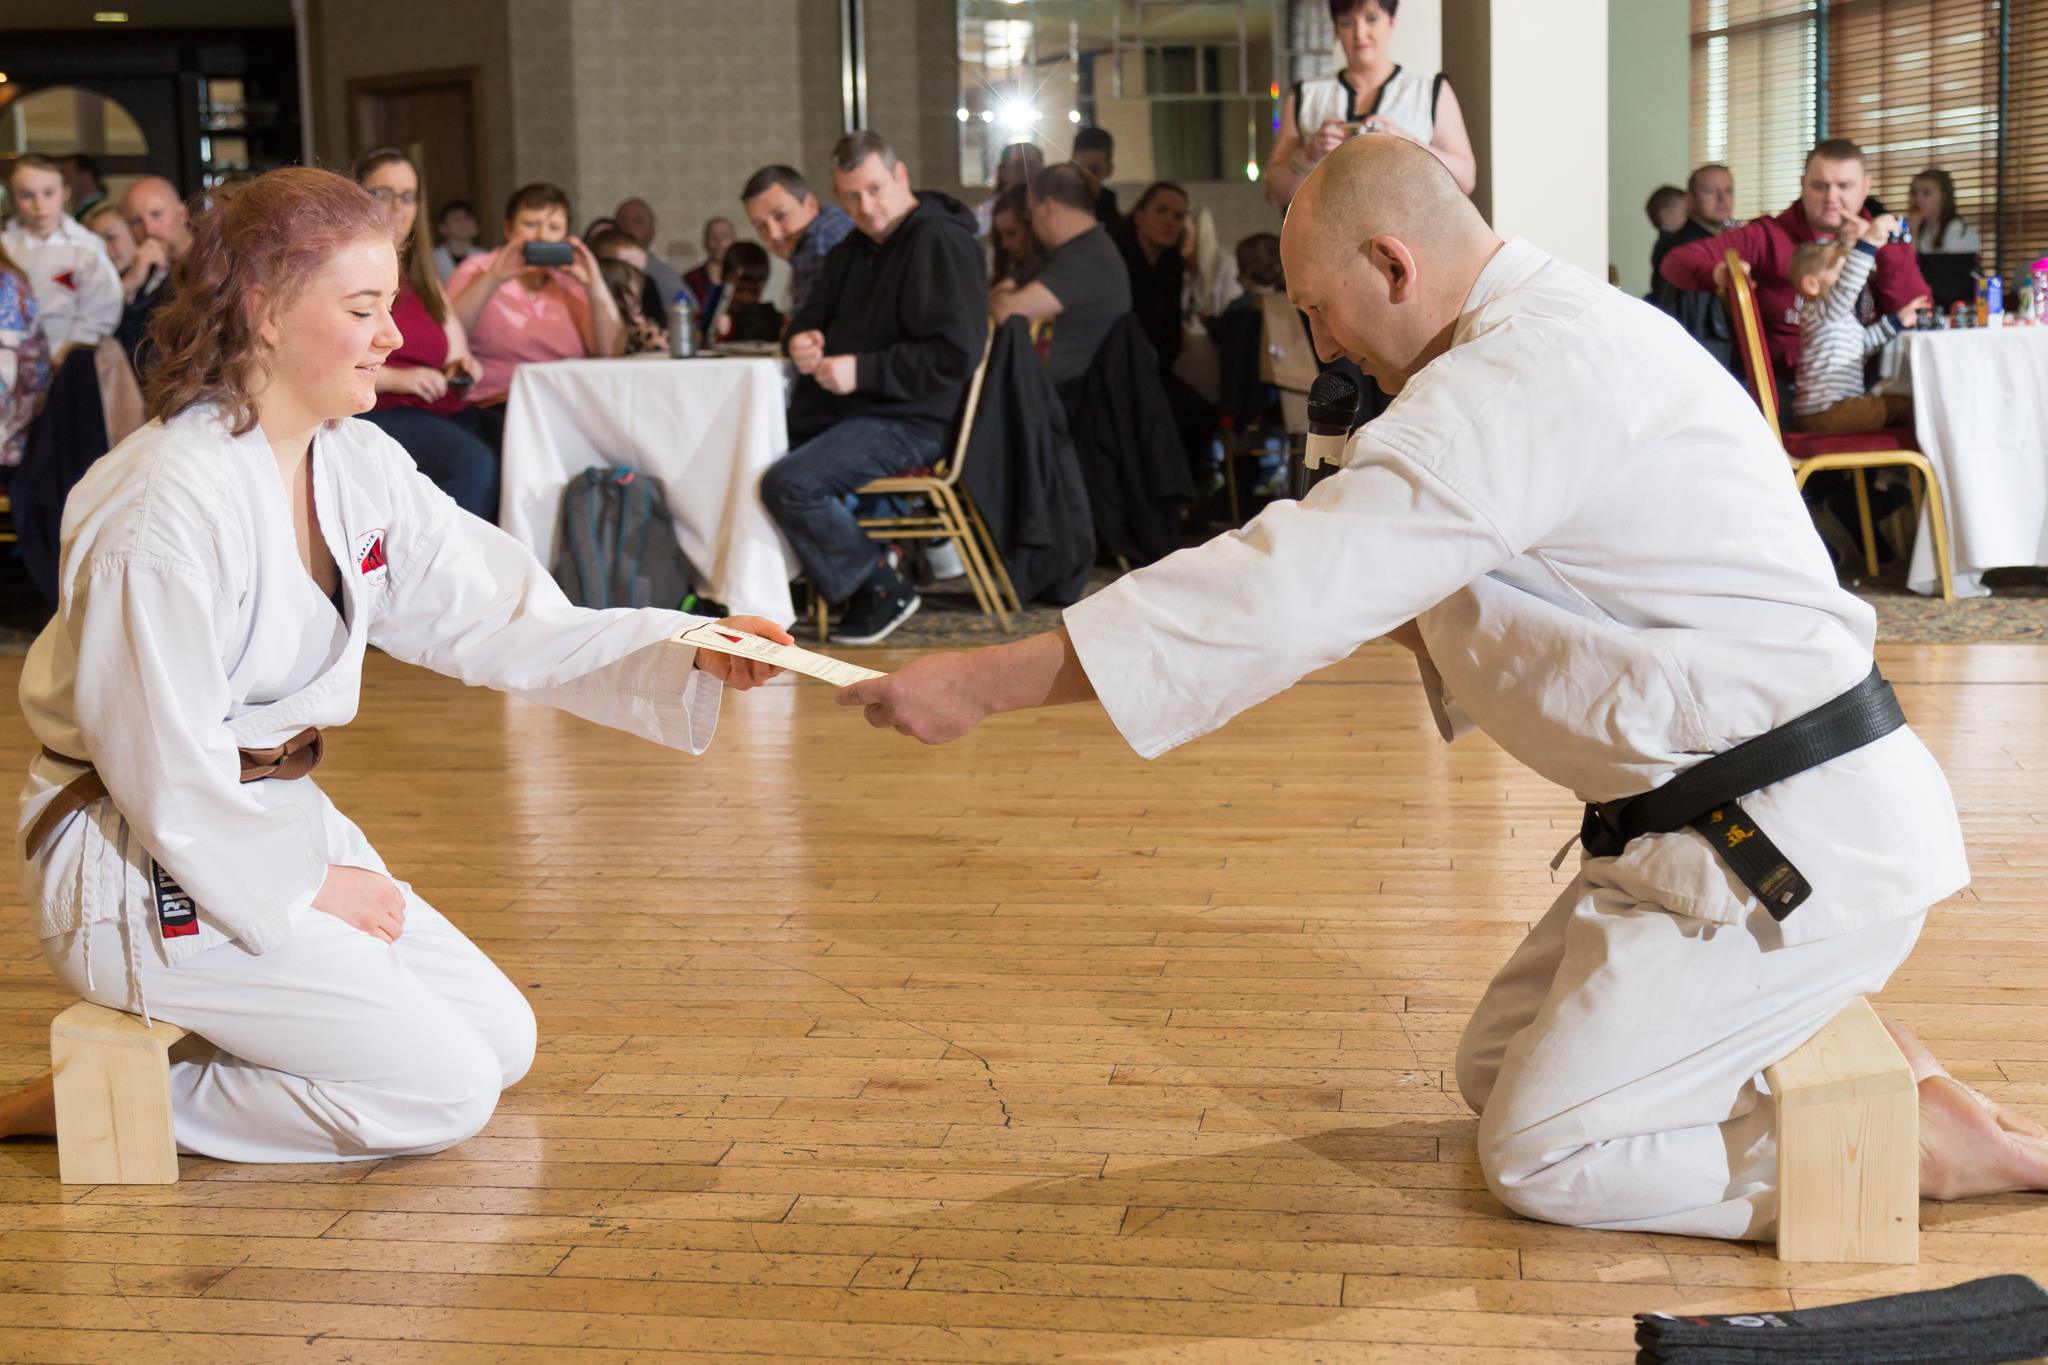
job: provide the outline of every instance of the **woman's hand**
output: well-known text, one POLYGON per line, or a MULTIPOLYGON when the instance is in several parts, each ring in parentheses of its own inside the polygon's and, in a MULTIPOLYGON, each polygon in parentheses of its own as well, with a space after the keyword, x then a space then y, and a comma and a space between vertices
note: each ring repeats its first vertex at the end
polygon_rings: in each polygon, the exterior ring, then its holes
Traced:
MULTIPOLYGON (((744 691, 763 684, 781 674, 783 670, 760 661, 699 648, 693 665, 736 691, 744 691)), ((757 636, 779 644, 794 645, 794 639, 787 631, 765 618, 741 615, 724 618, 715 624, 742 634, 757 636)))
POLYGON ((362 932, 392 944, 404 931, 404 896, 389 878, 368 869, 343 865, 330 865, 320 890, 313 899, 313 908, 341 920, 362 932))
POLYGON ((444 372, 451 375, 456 372, 466 373, 473 382, 482 379, 483 369, 480 361, 470 352, 463 351, 459 353, 450 352, 444 372))
POLYGON ((424 367, 409 367, 396 372, 405 381, 406 387, 403 391, 408 392, 413 396, 429 403, 437 401, 448 393, 447 377, 439 371, 424 367))
POLYGON ((494 287, 517 277, 529 269, 524 260, 524 239, 509 239, 493 256, 482 277, 494 287))
POLYGON ((604 287, 600 268, 596 259, 584 242, 574 236, 563 239, 573 252, 572 262, 561 269, 594 296, 600 289, 609 296, 609 290, 604 287))
POLYGON ((1306 159, 1311 165, 1319 163, 1351 137, 1348 125, 1343 121, 1335 119, 1324 119, 1315 136, 1306 146, 1306 159))

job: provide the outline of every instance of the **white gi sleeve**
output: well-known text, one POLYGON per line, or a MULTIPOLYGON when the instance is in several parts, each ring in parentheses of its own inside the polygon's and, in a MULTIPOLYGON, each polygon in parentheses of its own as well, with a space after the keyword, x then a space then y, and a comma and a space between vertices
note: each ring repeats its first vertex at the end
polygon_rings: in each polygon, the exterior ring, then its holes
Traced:
POLYGON ((392 656, 477 685, 489 686, 696 755, 712 742, 723 688, 716 679, 694 668, 695 649, 669 642, 676 633, 704 619, 658 608, 595 610, 574 606, 529 550, 500 529, 464 512, 406 459, 407 469, 394 473, 393 524, 385 530, 389 584, 370 621, 369 639, 392 656))
POLYGON ((1494 525, 1434 474, 1411 462, 1389 460, 1345 468, 1315 486, 1302 501, 1273 503, 1247 526, 1138 570, 1065 611, 1065 625, 1098 697, 1129 744, 1147 759, 1214 730, 1233 717, 1406 621, 1515 555, 1494 525))
POLYGON ((233 701, 215 624, 216 580, 195 567, 163 556, 139 552, 98 556, 68 601, 67 614, 76 639, 75 719, 89 757, 132 833, 209 917, 252 952, 261 953, 284 942, 327 876, 327 843, 321 826, 296 805, 259 802, 254 787, 241 784, 238 745, 226 722, 233 701))

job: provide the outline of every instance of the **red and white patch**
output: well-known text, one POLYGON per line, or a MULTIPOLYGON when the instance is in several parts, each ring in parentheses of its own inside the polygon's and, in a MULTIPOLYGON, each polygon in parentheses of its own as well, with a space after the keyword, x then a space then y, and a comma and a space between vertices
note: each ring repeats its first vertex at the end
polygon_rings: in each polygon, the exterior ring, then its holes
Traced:
POLYGON ((52 276, 52 282, 71 292, 76 293, 79 289, 79 285, 76 272, 72 270, 64 270, 52 276))
POLYGON ((388 576, 388 565, 384 549, 384 528, 379 528, 359 536, 354 543, 353 557, 360 572, 367 583, 373 586, 382 584, 388 576))

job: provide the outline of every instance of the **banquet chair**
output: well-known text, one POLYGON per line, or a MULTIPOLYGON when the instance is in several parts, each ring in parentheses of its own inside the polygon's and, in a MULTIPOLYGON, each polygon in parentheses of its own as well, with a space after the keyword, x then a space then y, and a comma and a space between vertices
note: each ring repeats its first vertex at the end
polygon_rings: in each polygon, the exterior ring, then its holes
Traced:
POLYGON ((1275 413, 1259 423, 1226 433, 1223 441, 1224 469, 1232 524, 1243 526, 1236 460, 1265 457, 1267 437, 1285 435, 1290 459, 1300 458, 1307 436, 1307 393, 1321 373, 1301 314, 1283 294, 1270 294, 1260 297, 1258 380, 1278 391, 1275 413))
POLYGON ((1781 424, 1774 371, 1765 341, 1757 299, 1736 250, 1726 252, 1728 284, 1725 298, 1745 376, 1766 420, 1792 462, 1796 486, 1803 489, 1810 476, 1819 472, 1842 470, 1852 472, 1867 570, 1874 576, 1879 568, 1865 470, 1898 466, 1918 474, 1924 491, 1942 600, 1954 600, 1944 500, 1936 474, 1926 456, 1912 447, 1913 430, 1902 427, 1867 432, 1837 433, 1784 432, 1781 424))
MULTIPOLYGON (((870 481, 857 490, 857 497, 880 496, 921 500, 923 506, 895 514, 861 518, 859 523, 875 541, 912 540, 944 540, 956 546, 970 586, 984 615, 994 617, 1005 634, 1012 630, 1010 611, 1023 608, 988 526, 967 490, 960 483, 992 346, 993 328, 985 332, 983 353, 969 382, 951 454, 930 467, 870 481)), ((820 642, 829 634, 828 607, 814 592, 815 618, 820 642)))

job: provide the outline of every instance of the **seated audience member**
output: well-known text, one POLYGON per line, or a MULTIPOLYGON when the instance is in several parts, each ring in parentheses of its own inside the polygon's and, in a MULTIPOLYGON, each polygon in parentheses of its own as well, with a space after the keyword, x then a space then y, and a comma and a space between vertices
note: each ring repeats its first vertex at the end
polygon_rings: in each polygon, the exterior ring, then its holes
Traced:
POLYGON ((1277 398, 1277 390, 1260 378, 1264 340, 1263 297, 1286 292, 1278 237, 1271 233, 1257 233, 1240 240, 1233 254, 1240 294, 1206 324, 1218 351, 1220 417, 1226 424, 1242 429, 1264 420, 1277 398))
POLYGON ((109 197, 95 158, 85 153, 72 153, 59 158, 57 163, 64 176, 70 196, 70 212, 81 222, 102 204, 108 202, 109 197))
POLYGON ((651 287, 651 283, 643 271, 619 255, 600 256, 600 273, 621 315, 625 329, 625 355, 663 354, 669 350, 669 330, 646 315, 644 295, 651 287))
POLYGON ((189 252, 193 242, 189 209, 171 181, 150 175, 131 185, 123 197, 123 210, 140 251, 154 241, 168 260, 165 285, 139 296, 136 316, 123 315, 120 334, 125 348, 131 335, 135 344, 129 355, 139 377, 145 379, 152 348, 150 333, 154 315, 173 294, 168 277, 189 252))
POLYGON ((1132 308, 1128 277, 1119 252, 1094 216, 1095 186, 1086 173, 1070 163, 1042 169, 1029 184, 1031 224, 1046 253, 1031 265, 1022 283, 998 282, 990 292, 990 313, 997 326, 1014 315, 1033 319, 1035 338, 1048 323, 1050 335, 1037 343, 1048 374, 1068 405, 1113 323, 1132 308))
POLYGON ((1739 223, 1733 218, 1734 188, 1732 173, 1723 165, 1711 163, 1695 169, 1689 176, 1685 192, 1686 214, 1675 230, 1661 234, 1652 254, 1652 296, 1668 313, 1677 311, 1670 301, 1680 292, 1661 277, 1662 261, 1673 248, 1716 236, 1739 223))
POLYGON ((1652 251, 1651 270, 1653 280, 1665 254, 1679 242, 1679 234, 1690 221, 1690 201, 1686 191, 1671 185, 1664 185, 1652 192, 1646 204, 1646 214, 1658 235, 1652 251))
POLYGON ((1183 309, 1186 269, 1181 250, 1190 203, 1183 188, 1170 182, 1157 182, 1145 190, 1128 217, 1122 218, 1110 232, 1126 264, 1132 301, 1132 311, 1158 358, 1160 373, 1192 476, 1199 489, 1211 473, 1211 446, 1216 416, 1214 407, 1173 370, 1185 343, 1183 309))
POLYGON ((1846 234, 1831 244, 1805 243, 1793 251, 1787 270, 1800 304, 1799 366, 1792 410, 1798 430, 1828 433, 1865 431, 1906 424, 1910 419, 1910 399, 1903 395, 1866 394, 1865 363, 1868 357, 1916 321, 1922 305, 1918 301, 1865 327, 1857 317, 1857 302, 1883 247, 1897 224, 1893 217, 1885 215, 1863 224, 1857 238, 1846 234))
POLYGON ((1205 206, 1190 211, 1180 247, 1186 267, 1183 295, 1183 318, 1189 324, 1219 315, 1240 293, 1234 262, 1221 246, 1212 216, 1205 206))
POLYGON ((580 236, 587 246, 598 233, 620 231, 619 226, 612 217, 600 217, 592 220, 586 225, 580 236))
POLYGON ((1934 303, 1945 308, 1975 296, 1970 276, 1980 263, 1981 241, 1978 231, 1958 216, 1953 176, 1945 170, 1927 169, 1915 176, 1911 184, 1911 227, 1914 246, 1929 282, 1934 303))
POLYGON ((0 469, 11 469, 22 461, 29 425, 38 413, 52 377, 48 350, 41 327, 39 309, 28 278, 0 244, 0 469))
MULTIPOLYGON (((652 261, 645 247, 615 223, 586 236, 585 242, 600 263, 614 259, 632 268, 639 280, 634 315, 623 314, 630 333, 636 324, 652 323, 662 334, 665 346, 668 333, 669 309, 647 269, 652 261)), ((646 353, 645 343, 650 335, 643 326, 639 346, 629 334, 627 354, 646 353)), ((625 279, 614 271, 606 274, 608 288, 625 279)))
POLYGON ((1005 192, 1028 185, 1030 181, 1044 165, 1043 151, 1033 142, 1016 142, 1004 147, 999 157, 991 195, 976 204, 974 211, 980 237, 985 239, 990 235, 992 215, 996 204, 1005 192))
POLYGON ((435 221, 435 234, 438 240, 433 256, 437 277, 445 285, 462 262, 475 250, 480 230, 474 207, 468 200, 456 199, 443 204, 435 221))
POLYGON ((828 253, 853 230, 853 222, 837 205, 821 205, 806 181, 795 169, 782 165, 769 165, 750 176, 741 192, 742 206, 762 245, 790 265, 792 316, 803 313, 814 295, 828 253))
POLYGON ((997 284, 1017 282, 1042 254, 1041 245, 1033 234, 1029 190, 1020 186, 1005 191, 998 198, 992 211, 990 228, 991 264, 990 279, 997 284))
POLYGON ((360 157, 353 176, 379 203, 388 217, 399 256, 399 289, 390 313, 401 340, 375 376, 376 405, 364 418, 393 438, 411 456, 416 466, 468 513, 495 522, 498 509, 499 459, 478 432, 479 414, 465 402, 465 387, 479 378, 483 369, 470 350, 465 329, 450 307, 433 264, 424 215, 420 213, 421 185, 418 170, 404 152, 382 147, 360 157))
POLYGON ((920 599, 886 553, 868 537, 847 505, 847 497, 868 481, 936 463, 986 342, 985 267, 971 211, 944 193, 912 191, 908 171, 882 137, 863 129, 843 136, 832 153, 834 191, 857 227, 827 258, 824 277, 792 324, 787 350, 800 375, 788 413, 792 450, 767 470, 760 493, 817 591, 839 608, 833 640, 855 644, 878 642, 916 611, 920 599))
POLYGON ((1096 187, 1095 215, 1106 226, 1112 226, 1121 218, 1117 194, 1108 186, 1114 174, 1114 139, 1108 130, 1095 126, 1077 131, 1072 146, 1071 161, 1089 174, 1096 187))
MULTIPOLYGON (((1725 251, 1734 249, 1750 275, 1774 367, 1782 386, 1797 371, 1799 355, 1799 307, 1787 271, 1792 252, 1803 243, 1858 235, 1861 231, 1861 208, 1867 196, 1868 176, 1862 150, 1853 142, 1835 138, 1818 144, 1807 157, 1800 199, 1775 217, 1760 218, 1712 238, 1675 247, 1665 256, 1660 274, 1680 290, 1715 291, 1726 284, 1725 251)), ((1900 243, 1881 246, 1869 286, 1880 312, 1896 313, 1929 294, 1911 245, 1900 243)))
POLYGON ((70 189, 54 160, 32 152, 17 159, 8 174, 7 187, 12 211, 0 239, 34 296, 40 312, 43 336, 53 358, 58 359, 73 345, 94 346, 100 338, 115 335, 124 307, 122 284, 100 239, 68 215, 65 208, 70 189))
POLYGON ((1165 368, 1170 368, 1182 345, 1185 262, 1181 250, 1189 204, 1185 191, 1177 184, 1159 181, 1146 189, 1128 217, 1120 220, 1110 234, 1126 264, 1134 311, 1165 368))
POLYGON ((645 254, 645 261, 639 265, 653 283, 661 303, 663 318, 676 295, 685 287, 680 273, 655 251, 657 219, 652 208, 644 199, 628 198, 617 205, 613 217, 618 227, 639 244, 645 254))
POLYGON ((767 251, 755 242, 738 241, 728 248, 724 262, 724 281, 712 314, 716 320, 712 342, 774 342, 781 339, 784 323, 783 315, 764 298, 772 266, 767 251))
POLYGON ((706 259, 682 277, 684 286, 691 293, 700 318, 706 315, 713 300, 713 291, 723 280, 723 262, 726 251, 737 237, 730 220, 722 217, 713 217, 706 222, 701 240, 706 259))
POLYGON ((483 409, 485 438, 495 444, 513 372, 522 363, 621 355, 624 347, 624 323, 587 245, 566 235, 571 206, 565 193, 553 185, 538 183, 520 187, 508 201, 504 222, 504 245, 496 250, 473 252, 447 285, 455 314, 469 335, 471 351, 482 364, 482 374, 468 400, 483 409), (573 258, 568 266, 531 266, 524 262, 524 247, 529 243, 567 243, 573 258))
POLYGON ((133 366, 158 296, 168 283, 170 260, 162 243, 154 239, 137 240, 120 205, 104 201, 87 215, 82 224, 102 240, 112 265, 120 275, 124 301, 122 316, 114 335, 133 366))

